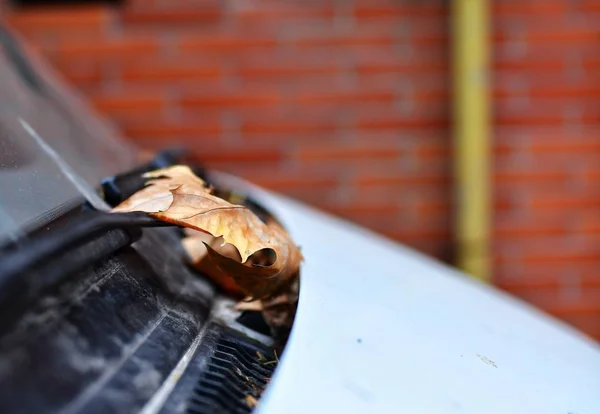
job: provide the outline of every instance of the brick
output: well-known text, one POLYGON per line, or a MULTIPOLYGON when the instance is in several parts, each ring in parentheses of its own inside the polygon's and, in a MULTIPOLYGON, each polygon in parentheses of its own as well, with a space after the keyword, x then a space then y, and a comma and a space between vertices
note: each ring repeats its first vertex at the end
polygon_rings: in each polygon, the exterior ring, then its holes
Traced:
POLYGON ((526 209, 528 197, 528 194, 534 190, 538 192, 543 192, 548 194, 566 192, 571 188, 573 181, 563 181, 541 180, 520 181, 494 181, 494 193, 499 200, 507 198, 514 207, 519 209, 523 208, 526 209))
POLYGON ((333 36, 329 34, 324 36, 320 36, 314 35, 309 37, 305 37, 290 39, 288 42, 292 45, 303 48, 312 47, 334 48, 352 46, 391 46, 395 41, 394 37, 389 35, 361 35, 333 36))
POLYGON ((581 120, 583 123, 587 123, 592 124, 600 123, 600 112, 596 103, 596 101, 589 100, 582 103, 584 104, 582 109, 581 120))
MULTIPOLYGON (((514 149, 513 145, 509 143, 503 142, 499 142, 496 141, 492 142, 492 148, 493 154, 497 157, 509 155, 511 155, 514 149)), ((497 140, 498 138, 498 134, 496 133, 497 134, 493 134, 497 140)))
POLYGON ((335 91, 325 91, 304 91, 293 97, 292 101, 296 103, 303 104, 317 105, 323 103, 343 104, 348 103, 358 105, 373 102, 386 102, 390 103, 395 99, 395 95, 393 92, 384 90, 375 90, 345 91, 341 90, 335 91))
POLYGON ((365 2, 364 3, 356 5, 353 14, 356 19, 391 18, 425 16, 433 18, 441 18, 447 11, 447 7, 442 3, 433 4, 424 2, 411 4, 402 3, 383 5, 376 5, 365 2))
POLYGON ((577 232, 588 233, 600 233, 600 212, 595 210, 591 210, 588 212, 580 211, 577 215, 577 223, 574 227, 573 231, 577 232))
POLYGON ((568 42, 562 41, 544 41, 528 42, 523 35, 516 38, 512 38, 507 41, 499 42, 495 42, 492 46, 492 56, 494 56, 496 61, 509 62, 513 62, 522 60, 531 61, 541 59, 548 59, 549 56, 564 57, 572 56, 575 51, 582 56, 593 56, 597 54, 597 42, 593 41, 574 41, 568 42))
POLYGON ((518 103, 514 103, 509 99, 496 99, 495 103, 496 104, 494 118, 495 125, 504 127, 509 126, 537 126, 541 125, 552 126, 560 125, 566 122, 567 104, 564 102, 552 102, 546 101, 535 105, 530 101, 524 105, 518 103))
POLYGON ((565 138, 558 138, 553 139, 549 137, 544 140, 536 140, 528 146, 529 149, 537 153, 555 153, 559 154, 570 153, 583 153, 600 151, 600 140, 596 138, 584 139, 577 139, 569 138, 565 136, 565 138))
POLYGON ((592 184, 600 182, 600 170, 596 169, 589 169, 585 171, 584 170, 583 177, 586 183, 590 183, 592 184))
POLYGON ((438 105, 439 107, 450 108, 450 102, 447 102, 450 96, 451 88, 449 74, 431 72, 429 73, 423 73, 408 77, 404 75, 400 77, 406 82, 401 85, 406 86, 411 92, 406 96, 418 102, 426 102, 438 105))
POLYGON ((172 7, 168 8, 156 8, 146 5, 143 7, 125 7, 120 13, 121 21, 127 24, 141 24, 172 25, 176 26, 190 24, 197 25, 218 22, 222 16, 222 12, 218 5, 204 5, 197 7, 184 7, 176 8, 172 7))
POLYGON ((574 33, 590 30, 594 25, 594 20, 593 16, 585 15, 574 17, 573 13, 562 14, 558 13, 541 13, 534 19, 530 19, 527 15, 500 16, 496 21, 494 29, 495 40, 499 41, 520 39, 525 40, 529 39, 529 35, 546 37, 550 32, 552 37, 556 36, 559 37, 570 36, 574 33))
POLYGON ((521 206, 516 204, 512 197, 507 197, 507 195, 500 194, 496 194, 494 198, 493 205, 493 210, 495 214, 502 215, 514 215, 514 210, 522 208, 521 206))
POLYGON ((219 123, 209 122, 197 122, 193 124, 177 124, 162 122, 155 122, 148 122, 137 125, 130 125, 125 128, 125 134, 129 137, 135 139, 158 140, 165 142, 170 139, 178 139, 182 137, 189 137, 194 138, 207 136, 211 137, 219 135, 221 131, 221 127, 219 123))
POLYGON ((275 116, 247 119, 242 122, 241 129, 244 134, 298 134, 317 133, 332 133, 336 128, 336 122, 328 117, 318 117, 314 118, 302 116, 302 113, 297 116, 275 116))
MULTIPOLYGON (((357 47, 342 49, 344 56, 351 56, 355 61, 357 65, 364 64, 380 64, 387 65, 399 62, 410 64, 423 62, 444 61, 449 65, 450 59, 450 55, 447 45, 437 44, 432 44, 427 47, 412 47, 413 38, 407 37, 403 37, 397 34, 397 27, 395 31, 391 31, 388 35, 394 37, 396 49, 391 49, 384 47, 373 47, 365 48, 357 47)), ((376 29, 374 33, 380 33, 376 29)))
POLYGON ((434 104, 445 111, 443 112, 449 112, 450 104, 449 100, 451 96, 449 89, 437 89, 434 87, 431 89, 418 89, 414 91, 409 95, 410 99, 417 103, 423 103, 427 104, 431 108, 434 104))
POLYGON ((263 65, 252 65, 242 67, 237 71, 240 77, 253 79, 260 78, 265 78, 271 82, 274 78, 278 78, 301 77, 315 75, 319 76, 337 74, 341 71, 336 65, 331 63, 327 64, 313 64, 305 62, 298 62, 295 64, 281 64, 278 62, 271 62, 263 65))
POLYGON ((129 111, 133 111, 153 109, 162 109, 164 106, 163 96, 159 94, 147 95, 133 94, 131 95, 97 96, 91 98, 92 104, 98 109, 110 113, 115 113, 129 111))
POLYGON ((427 144, 420 144, 417 148, 415 154, 421 161, 426 162, 430 162, 437 159, 449 159, 451 156, 453 151, 449 142, 445 139, 438 142, 427 144))
POLYGON ((526 263, 534 264, 541 263, 550 263, 570 261, 591 262, 596 261, 598 256, 598 252, 588 251, 582 252, 556 252, 544 254, 541 253, 537 254, 530 254, 525 256, 523 260, 526 263))
POLYGON ((68 32, 72 34, 75 32, 92 32, 94 33, 103 31, 113 18, 110 8, 105 6, 86 6, 76 7, 46 7, 28 8, 24 10, 9 11, 5 17, 7 22, 18 30, 28 33, 42 33, 46 34, 57 31, 68 32))
POLYGON ((567 85, 535 86, 529 88, 529 96, 536 98, 572 98, 585 97, 600 98, 600 86, 597 84, 588 83, 590 84, 567 85))
POLYGON ((532 208, 546 208, 550 209, 563 208, 575 208, 598 207, 600 204, 600 195, 592 194, 543 194, 531 194, 529 205, 532 208))
POLYGON ((586 70, 590 71, 594 71, 600 69, 600 58, 596 56, 589 56, 589 55, 583 57, 583 65, 586 70))
POLYGON ((559 236, 567 234, 570 228, 563 223, 537 221, 533 218, 523 221, 513 219, 498 223, 494 227, 493 232, 495 241, 504 240, 510 241, 516 238, 548 236, 559 236))
POLYGON ((277 2, 264 7, 251 7, 237 9, 235 15, 237 21, 243 24, 254 23, 267 23, 270 21, 283 20, 290 21, 297 20, 301 21, 306 20, 322 19, 327 20, 332 19, 334 15, 334 10, 331 4, 326 4, 318 5, 286 3, 277 2))
MULTIPOLYGON (((281 169, 281 164, 280 160, 274 158, 268 159, 266 157, 258 161, 247 160, 243 161, 227 159, 214 159, 212 160, 209 158, 211 153, 201 153, 200 151, 207 146, 201 142, 197 142, 197 147, 191 147, 192 151, 189 158, 193 164, 199 164, 209 169, 229 173, 243 178, 243 173, 239 172, 254 168, 268 168, 274 171, 281 169)), ((276 192, 293 197, 295 196, 279 190, 276 192)), ((314 204, 314 200, 310 201, 314 204)))
POLYGON ((291 188, 297 189, 301 188, 308 189, 324 188, 330 190, 336 187, 339 183, 339 178, 322 174, 306 173, 294 174, 279 172, 276 174, 258 174, 249 172, 243 175, 244 178, 263 187, 274 190, 285 190, 291 188))
POLYGON ((447 174, 424 174, 410 175, 374 174, 366 173, 356 178, 355 182, 359 187, 384 186, 396 185, 411 186, 442 185, 451 183, 450 182, 451 177, 447 174))
POLYGON ((516 15, 535 16, 537 17, 545 14, 558 15, 560 16, 566 13, 566 2, 562 1, 542 0, 530 0, 526 2, 511 0, 513 1, 500 0, 502 1, 495 1, 491 3, 491 11, 493 15, 509 15, 513 17, 516 15))
POLYGON ((181 52, 186 53, 218 52, 222 54, 230 53, 234 53, 239 51, 254 52, 258 50, 272 49, 276 47, 278 42, 276 38, 272 36, 251 35, 243 36, 242 34, 238 35, 226 35, 222 35, 182 36, 177 43, 181 52))
MULTIPOLYGON (((407 226, 422 228, 443 228, 447 229, 452 227, 452 213, 453 203, 451 189, 447 187, 434 187, 429 186, 420 188, 406 194, 404 199, 411 207, 412 216, 407 221, 407 226), (410 197, 405 197, 410 193, 410 197)), ((406 190, 406 187, 400 187, 398 191, 406 190)))
POLYGON ((127 38, 99 39, 95 42, 73 39, 57 45, 49 50, 50 57, 68 60, 80 59, 86 61, 127 60, 139 59, 143 57, 154 56, 158 53, 159 48, 156 38, 151 36, 144 38, 127 38))
POLYGON ((449 124, 449 114, 437 113, 433 113, 424 107, 421 114, 415 114, 405 115, 397 111, 386 111, 388 112, 379 111, 379 113, 371 114, 367 113, 359 114, 355 122, 356 128, 360 130, 381 130, 392 129, 401 130, 407 128, 446 128, 449 124))
POLYGON ((391 58, 377 61, 370 59, 366 59, 357 63, 356 71, 361 75, 369 74, 400 73, 407 73, 405 72, 416 73, 431 72, 440 73, 440 77, 445 76, 445 71, 448 70, 448 62, 444 59, 433 59, 426 61, 420 61, 416 60, 406 61, 396 58, 391 57, 391 58))
POLYGON ((394 145, 373 145, 367 146, 363 145, 343 144, 330 144, 326 145, 322 144, 298 145, 292 156, 305 162, 316 161, 323 161, 346 160, 372 158, 379 159, 392 158, 396 158, 400 156, 400 149, 394 145))
POLYGON ((353 23, 352 28, 347 30, 356 34, 369 33, 388 34, 393 36, 399 44, 409 44, 413 46, 421 46, 430 45, 441 46, 441 44, 447 42, 449 38, 449 24, 447 19, 442 18, 436 19, 426 16, 421 16, 398 18, 389 16, 386 17, 355 19, 353 23))
POLYGON ((445 130, 426 130, 404 131, 399 132, 391 130, 389 131, 383 131, 365 132, 358 134, 354 139, 355 142, 359 142, 367 144, 374 142, 380 142, 395 143, 406 152, 406 157, 402 160, 406 161, 406 165, 396 165, 391 168, 387 166, 381 166, 377 168, 366 168, 367 173, 371 175, 382 174, 410 175, 412 173, 421 173, 448 174, 451 163, 451 158, 452 152, 450 146, 451 142, 448 136, 449 132, 445 130))
POLYGON ((561 27, 561 30, 550 27, 545 30, 528 30, 526 36, 526 40, 534 44, 547 42, 556 43, 573 44, 576 48, 578 43, 586 43, 597 44, 600 39, 600 33, 597 28, 577 25, 572 27, 561 27))
POLYGON ((209 92, 197 94, 190 94, 182 98, 181 102, 184 106, 197 108, 210 107, 232 108, 264 106, 272 106, 276 105, 281 101, 280 97, 277 93, 259 92, 261 91, 249 92, 240 91, 230 92, 223 91, 221 92, 209 92))
MULTIPOLYGON (((518 127, 496 127, 495 138, 498 144, 502 143, 506 145, 510 145, 513 150, 523 150, 528 148, 533 144, 552 147, 556 145, 560 146, 564 145, 568 146, 572 144, 574 146, 561 148, 558 150, 562 151, 581 148, 580 145, 588 145, 598 141, 598 135, 600 132, 599 126, 592 124, 585 124, 572 131, 567 129, 555 128, 551 126, 533 126, 525 129, 518 127)), ((587 151, 580 156, 590 155, 587 151)))
POLYGON ((449 32, 445 31, 441 33, 430 33, 428 34, 424 33, 417 35, 412 35, 408 41, 415 47, 426 47, 445 46, 449 43, 451 38, 449 32))
POLYGON ((513 60, 495 59, 493 63, 492 63, 494 71, 498 72, 507 71, 514 71, 517 73, 521 73, 524 71, 531 71, 532 75, 539 74, 539 71, 564 71, 567 66, 565 60, 562 56, 550 56, 545 58, 534 58, 530 57, 525 59, 513 60))
POLYGON ((223 148, 215 151, 212 146, 210 150, 208 150, 199 145, 200 148, 193 148, 195 157, 208 165, 206 166, 216 165, 223 163, 261 163, 278 162, 282 159, 282 155, 279 150, 275 149, 257 148, 223 148))
POLYGON ((495 172, 493 179, 496 181, 504 181, 512 183, 525 182, 528 184, 534 183, 538 183, 542 181, 562 182, 567 181, 568 175, 565 171, 549 170, 542 171, 538 170, 504 170, 495 172))
POLYGON ((442 72, 397 72, 363 73, 356 80, 356 87, 362 89, 386 89, 397 92, 399 98, 406 102, 414 102, 420 104, 425 104, 435 105, 441 108, 448 108, 449 104, 448 100, 450 95, 447 74, 442 72))
POLYGON ((356 56, 372 52, 380 54, 394 54, 399 46, 394 43, 369 43, 368 39, 363 42, 359 42, 355 44, 350 44, 334 46, 320 45, 316 43, 314 44, 295 45, 290 42, 282 43, 279 53, 285 56, 293 55, 306 57, 307 60, 318 61, 328 59, 334 59, 344 65, 344 69, 347 71, 353 70, 353 62, 356 56))
MULTIPOLYGON (((307 73, 301 76, 293 75, 294 74, 268 77, 244 77, 234 81, 236 86, 240 89, 261 90, 277 90, 289 103, 291 96, 299 94, 305 91, 326 91, 336 87, 346 87, 350 90, 354 89, 354 85, 344 84, 341 77, 337 74, 333 73, 329 74, 325 73, 320 74, 312 73, 307 73)), ((282 106, 280 111, 284 112, 293 109, 290 107, 282 106)), ((312 112, 310 107, 304 108, 312 112)), ((361 89, 357 85, 356 89, 361 89)), ((298 70, 303 72, 303 69, 298 70)))
POLYGON ((75 67, 69 67, 59 68, 60 74, 68 81, 76 85, 77 87, 82 88, 93 86, 98 86, 102 82, 103 76, 101 69, 96 65, 89 65, 91 66, 75 67))
POLYGON ((429 216, 433 214, 449 214, 452 206, 451 200, 447 199, 443 199, 441 200, 420 200, 416 202, 416 208, 420 215, 425 216, 429 216))
POLYGON ((559 71, 549 70, 544 70, 543 72, 530 70, 521 70, 519 71, 511 70, 509 71, 502 71, 494 73, 494 87, 495 97, 514 96, 527 96, 534 102, 530 103, 533 104, 546 99, 571 98, 578 98, 594 100, 598 96, 600 96, 600 89, 597 85, 600 81, 600 76, 595 74, 587 73, 581 74, 575 79, 570 78, 566 70, 559 71))
MULTIPOLYGON (((291 147, 294 142, 311 143, 329 143, 338 141, 338 137, 336 132, 322 132, 318 131, 310 132, 306 132, 289 130, 289 132, 273 132, 273 129, 269 132, 249 133, 244 130, 244 124, 234 124, 235 128, 232 133, 231 138, 242 145, 255 145, 257 142, 264 146, 291 147)), ((271 111, 266 110, 262 113, 266 115, 271 111)), ((274 129, 276 129, 281 125, 275 125, 274 129)), ((262 116, 257 116, 258 120, 262 116)), ((310 172, 310 170, 305 172, 310 172)))
POLYGON ((162 62, 156 62, 152 61, 146 62, 129 62, 123 65, 121 76, 123 80, 129 82, 153 82, 156 84, 162 81, 167 81, 172 83, 184 80, 218 80, 221 76, 221 68, 204 62, 191 62, 188 58, 174 61, 162 62))
MULTIPOLYGON (((426 217, 419 210, 420 206, 430 205, 436 203, 447 203, 449 199, 448 193, 445 189, 430 185, 422 186, 407 184, 397 184, 366 186, 360 187, 356 185, 351 181, 345 188, 344 198, 350 203, 357 203, 366 200, 375 203, 387 203, 392 202, 403 206, 407 214, 402 217, 404 222, 411 224, 418 218, 426 217), (439 197, 432 197, 432 193, 439 193, 439 197)), ((427 224, 433 226, 437 217, 446 216, 448 209, 431 209, 427 216, 431 219, 427 224)), ((390 164, 395 164, 389 160, 381 159, 376 162, 378 166, 390 164)), ((355 161, 351 164, 361 166, 361 161, 355 161)), ((363 161, 363 168, 368 167, 367 163, 363 161)), ((374 162, 370 162, 372 167, 374 162)))
POLYGON ((165 112, 164 108, 140 108, 140 109, 128 111, 124 111, 108 112, 102 111, 110 116, 110 117, 120 129, 127 130, 131 127, 136 127, 145 122, 151 121, 156 122, 165 120, 165 112))
POLYGON ((581 0, 580 3, 582 11, 589 12, 600 12, 600 3, 596 0, 581 0))

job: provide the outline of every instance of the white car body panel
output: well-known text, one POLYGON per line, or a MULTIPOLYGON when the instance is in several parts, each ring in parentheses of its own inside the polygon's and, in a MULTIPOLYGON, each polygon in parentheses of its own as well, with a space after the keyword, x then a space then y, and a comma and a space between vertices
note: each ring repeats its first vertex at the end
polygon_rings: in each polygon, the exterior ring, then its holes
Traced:
POLYGON ((430 413, 515 414, 519 413, 600 414, 600 347, 595 341, 519 300, 472 279, 442 264, 366 230, 227 176, 220 179, 237 188, 244 188, 278 217, 301 247, 305 260, 302 266, 300 300, 293 331, 277 370, 259 406, 259 413, 430 413))

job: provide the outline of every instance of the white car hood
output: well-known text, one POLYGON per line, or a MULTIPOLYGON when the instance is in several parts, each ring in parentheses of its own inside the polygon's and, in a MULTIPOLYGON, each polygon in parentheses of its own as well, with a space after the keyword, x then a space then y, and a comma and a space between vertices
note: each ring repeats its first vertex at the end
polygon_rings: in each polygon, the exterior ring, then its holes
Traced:
POLYGON ((259 413, 426 413, 499 413, 590 414, 600 413, 600 346, 582 334, 526 304, 427 257, 361 228, 229 177, 230 185, 244 187, 279 218, 302 249, 305 259, 301 271, 300 301, 291 336, 271 383, 259 406, 259 413))

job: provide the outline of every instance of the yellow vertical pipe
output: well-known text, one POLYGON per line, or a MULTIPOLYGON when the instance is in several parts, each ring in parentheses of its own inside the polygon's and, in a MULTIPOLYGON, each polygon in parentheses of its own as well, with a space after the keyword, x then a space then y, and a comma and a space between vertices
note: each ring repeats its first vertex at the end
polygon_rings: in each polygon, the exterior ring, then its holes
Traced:
POLYGON ((490 252, 490 200, 491 196, 490 171, 491 157, 490 153, 489 76, 489 5, 487 0, 453 0, 452 5, 453 73, 454 167, 456 191, 456 220, 455 224, 458 266, 467 273, 481 280, 490 281, 491 275, 490 252))

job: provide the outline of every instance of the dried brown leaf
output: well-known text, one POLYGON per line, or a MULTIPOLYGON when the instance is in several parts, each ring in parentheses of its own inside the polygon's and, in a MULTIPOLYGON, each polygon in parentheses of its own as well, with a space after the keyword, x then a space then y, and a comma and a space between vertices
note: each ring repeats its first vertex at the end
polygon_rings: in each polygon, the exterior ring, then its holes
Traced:
POLYGON ((250 408, 254 408, 258 405, 258 401, 254 396, 250 395, 246 395, 245 398, 246 405, 250 408))
POLYGON ((242 312, 243 311, 254 311, 259 312, 263 311, 263 305, 261 300, 257 300, 253 301, 245 301, 239 302, 234 305, 234 310, 242 312))
POLYGON ((206 247, 205 243, 209 245, 223 255, 237 260, 241 260, 239 253, 233 245, 227 244, 223 244, 222 238, 216 238, 206 233, 204 233, 191 229, 190 234, 182 239, 182 245, 188 256, 191 266, 209 278, 231 296, 241 298, 246 294, 237 284, 231 276, 215 266, 208 255, 208 251, 206 247))
POLYGON ((297 273, 302 256, 298 248, 283 228, 276 223, 265 224, 245 206, 235 205, 211 194, 204 181, 194 175, 187 166, 175 166, 144 174, 149 180, 146 187, 115 208, 114 212, 144 211, 161 220, 207 233, 224 241, 222 246, 214 246, 204 241, 209 259, 223 273, 231 276, 246 293, 254 298, 265 297, 292 280, 297 273), (225 255, 221 249, 227 243, 237 248, 241 261, 231 255, 225 255))

